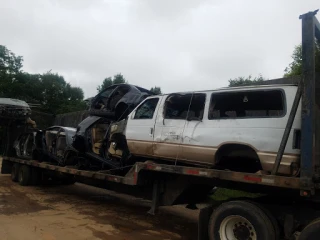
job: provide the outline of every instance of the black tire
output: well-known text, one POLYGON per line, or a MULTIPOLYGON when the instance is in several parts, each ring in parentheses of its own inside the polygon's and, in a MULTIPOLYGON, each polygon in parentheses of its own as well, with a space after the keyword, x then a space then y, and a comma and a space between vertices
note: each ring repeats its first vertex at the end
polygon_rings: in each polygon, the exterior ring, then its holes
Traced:
POLYGON ((18 176, 19 184, 22 186, 26 186, 30 184, 31 182, 31 169, 30 167, 26 165, 22 165, 19 170, 19 178, 18 176))
POLYGON ((298 239, 301 240, 319 240, 320 238, 320 218, 313 221, 304 228, 301 233, 298 239))
POLYGON ((246 201, 253 204, 260 208, 262 210, 263 210, 266 215, 267 215, 271 222, 273 226, 275 232, 275 236, 276 238, 274 239, 279 240, 280 238, 280 230, 278 222, 276 219, 269 210, 257 203, 250 201, 246 201))
POLYGON ((62 184, 65 185, 73 185, 76 181, 74 176, 70 176, 66 177, 66 178, 62 180, 62 184))
POLYGON ((77 158, 76 160, 77 156, 76 155, 70 154, 70 155, 66 157, 63 164, 65 165, 63 166, 73 166, 77 164, 77 158))
POLYGON ((16 163, 14 163, 11 170, 11 180, 14 182, 18 182, 18 178, 19 172, 20 164, 16 163))
POLYGON ((31 169, 31 179, 30 184, 33 185, 39 185, 41 180, 41 170, 39 168, 33 167, 31 169))
POLYGON ((212 214, 209 223, 208 234, 210 240, 224 240, 229 238, 221 238, 227 231, 227 227, 229 230, 228 237, 231 239, 237 239, 242 240, 251 239, 251 235, 252 236, 256 235, 256 239, 263 240, 276 240, 276 234, 272 222, 266 213, 260 208, 254 204, 244 201, 231 201, 222 204, 214 210, 212 214), (220 234, 220 230, 225 230, 223 231, 220 234))

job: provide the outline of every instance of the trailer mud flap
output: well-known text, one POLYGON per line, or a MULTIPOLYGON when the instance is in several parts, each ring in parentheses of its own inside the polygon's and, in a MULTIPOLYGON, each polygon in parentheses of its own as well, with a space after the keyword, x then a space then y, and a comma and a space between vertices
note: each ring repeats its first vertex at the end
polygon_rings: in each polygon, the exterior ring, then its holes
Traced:
POLYGON ((213 211, 213 207, 211 206, 207 206, 207 207, 200 209, 199 217, 198 222, 198 240, 209 240, 208 231, 208 226, 210 218, 211 215, 213 211))

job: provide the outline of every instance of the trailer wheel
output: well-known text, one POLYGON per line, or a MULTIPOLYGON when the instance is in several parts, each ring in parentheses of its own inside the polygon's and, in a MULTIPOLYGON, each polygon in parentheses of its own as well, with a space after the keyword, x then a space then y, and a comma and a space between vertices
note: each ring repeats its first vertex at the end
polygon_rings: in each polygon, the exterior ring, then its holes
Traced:
POLYGON ((11 179, 13 182, 17 182, 18 180, 19 171, 20 165, 18 163, 14 163, 11 170, 11 179))
POLYGON ((217 208, 216 208, 211 216, 209 223, 208 235, 210 240, 228 240, 232 239, 243 240, 276 240, 275 231, 273 225, 271 221, 265 212, 254 204, 244 201, 231 201, 222 204, 217 208))
POLYGON ((65 185, 71 185, 75 183, 76 181, 74 176, 70 176, 66 177, 66 178, 62 180, 62 184, 65 185))
POLYGON ((298 239, 301 240, 318 240, 320 235, 320 218, 317 219, 313 221, 304 228, 301 233, 298 239))
POLYGON ((279 225, 276 219, 269 210, 257 203, 251 201, 247 201, 249 202, 256 205, 259 208, 267 215, 271 222, 274 229, 275 235, 275 239, 278 240, 280 239, 280 230, 279 225))
POLYGON ((18 178, 19 182, 20 185, 25 186, 29 185, 31 181, 31 168, 28 166, 25 165, 21 166, 19 170, 19 174, 18 178))
POLYGON ((35 167, 32 167, 31 170, 31 179, 30 181, 31 185, 39 185, 41 178, 41 170, 35 167))

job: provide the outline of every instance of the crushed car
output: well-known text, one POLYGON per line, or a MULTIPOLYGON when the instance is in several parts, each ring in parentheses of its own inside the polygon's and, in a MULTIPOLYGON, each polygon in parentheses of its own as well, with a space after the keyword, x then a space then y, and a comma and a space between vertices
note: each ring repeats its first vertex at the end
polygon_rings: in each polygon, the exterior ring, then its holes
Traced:
POLYGON ((31 159, 36 160, 40 162, 45 161, 54 163, 59 165, 63 165, 65 157, 65 151, 72 147, 73 137, 77 129, 66 127, 58 126, 54 126, 50 127, 44 131, 39 130, 35 130, 23 133, 16 139, 13 146, 15 150, 17 156, 24 159, 31 159))
POLYGON ((13 146, 15 150, 16 154, 17 157, 25 159, 33 159, 34 155, 33 155, 36 149, 37 144, 36 143, 35 139, 36 139, 37 132, 35 131, 30 131, 32 132, 27 132, 23 133, 20 135, 18 137, 15 141, 13 146))
POLYGON ((89 111, 90 115, 105 117, 111 120, 119 120, 123 119, 142 101, 147 97, 155 94, 150 91, 146 89, 136 86, 128 84, 115 84, 105 89, 95 96, 91 101, 91 105, 89 111))
POLYGON ((74 140, 72 145, 74 149, 68 149, 64 165, 71 165, 76 161, 80 168, 88 169, 109 169, 120 168, 126 165, 122 160, 126 158, 124 153, 121 158, 116 160, 113 158, 109 158, 108 150, 110 146, 109 136, 110 132, 110 126, 113 122, 117 122, 126 119, 133 109, 138 105, 146 98, 155 94, 143 88, 128 84, 120 84, 118 85, 113 85, 110 87, 105 89, 92 99, 89 111, 90 116, 85 119, 78 125, 74 140))

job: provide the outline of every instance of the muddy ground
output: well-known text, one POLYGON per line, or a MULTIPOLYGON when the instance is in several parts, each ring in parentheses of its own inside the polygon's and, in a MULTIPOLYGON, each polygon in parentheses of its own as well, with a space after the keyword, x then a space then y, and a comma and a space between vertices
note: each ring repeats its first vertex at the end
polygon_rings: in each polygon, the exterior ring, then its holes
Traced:
POLYGON ((69 186, 54 185, 37 187, 33 186, 23 187, 16 183, 12 182, 9 175, 0 175, 0 239, 3 240, 65 240, 73 240, 77 239, 82 240, 104 239, 111 240, 147 240, 152 239, 156 240, 173 239, 193 240, 197 239, 197 232, 196 213, 190 210, 186 210, 180 207, 172 208, 161 208, 159 214, 155 216, 147 215, 149 202, 141 201, 135 201, 130 197, 118 194, 102 189, 96 188, 81 184, 77 184, 69 186))

